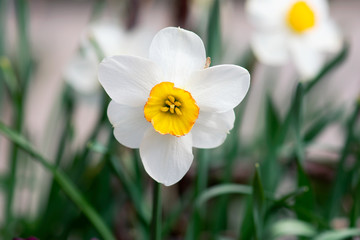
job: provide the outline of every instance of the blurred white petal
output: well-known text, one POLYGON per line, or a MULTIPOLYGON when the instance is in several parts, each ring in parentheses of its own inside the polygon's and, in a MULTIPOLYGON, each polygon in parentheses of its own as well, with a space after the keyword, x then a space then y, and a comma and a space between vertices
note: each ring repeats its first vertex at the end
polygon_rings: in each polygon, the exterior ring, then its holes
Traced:
POLYGON ((316 49, 309 45, 304 45, 304 41, 298 41, 297 39, 293 39, 290 45, 290 50, 294 63, 300 74, 303 81, 309 80, 315 76, 320 70, 325 60, 325 56, 316 49))
POLYGON ((269 65, 281 65, 287 62, 289 58, 288 54, 287 41, 287 35, 282 32, 259 32, 254 33, 252 38, 251 45, 255 55, 262 62, 269 65))

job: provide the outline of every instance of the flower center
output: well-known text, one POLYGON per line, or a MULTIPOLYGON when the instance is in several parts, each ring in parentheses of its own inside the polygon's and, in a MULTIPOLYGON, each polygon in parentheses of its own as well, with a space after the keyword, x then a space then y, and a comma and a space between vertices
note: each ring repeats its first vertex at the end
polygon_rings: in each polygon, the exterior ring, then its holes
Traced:
POLYGON ((298 33, 302 33, 307 30, 311 28, 315 25, 315 16, 314 12, 310 7, 305 1, 299 1, 295 3, 294 3, 289 10, 287 16, 287 22, 293 31, 294 31, 298 33))
POLYGON ((180 109, 181 104, 182 103, 178 101, 171 95, 169 95, 165 100, 164 104, 165 106, 161 108, 162 113, 163 112, 168 112, 169 110, 171 114, 177 113, 175 114, 179 115, 182 115, 182 113, 180 109))
POLYGON ((163 82, 154 86, 151 91, 147 102, 144 107, 144 115, 147 121, 151 122, 156 131, 162 134, 170 134, 176 136, 182 136, 188 134, 195 123, 199 113, 199 108, 189 92, 179 88, 174 87, 174 83, 168 82, 163 82))

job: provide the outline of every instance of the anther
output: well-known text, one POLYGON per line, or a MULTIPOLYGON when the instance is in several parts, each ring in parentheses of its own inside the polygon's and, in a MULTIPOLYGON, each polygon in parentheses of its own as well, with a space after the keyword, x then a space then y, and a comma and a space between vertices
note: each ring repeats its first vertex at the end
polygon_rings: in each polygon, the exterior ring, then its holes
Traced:
POLYGON ((169 107, 162 107, 161 110, 162 112, 166 112, 169 111, 169 107))
POLYGON ((181 107, 181 103, 177 101, 174 102, 175 106, 179 107, 180 105, 181 107))
POLYGON ((169 106, 173 105, 173 103, 168 100, 167 101, 166 99, 165 104, 169 106))
POLYGON ((175 108, 175 111, 177 115, 181 116, 182 114, 181 110, 179 108, 175 108))
POLYGON ((176 102, 175 101, 175 98, 173 96, 169 95, 168 98, 171 102, 172 103, 176 102))
POLYGON ((170 112, 173 113, 174 113, 175 105, 173 104, 171 105, 170 106, 170 112))

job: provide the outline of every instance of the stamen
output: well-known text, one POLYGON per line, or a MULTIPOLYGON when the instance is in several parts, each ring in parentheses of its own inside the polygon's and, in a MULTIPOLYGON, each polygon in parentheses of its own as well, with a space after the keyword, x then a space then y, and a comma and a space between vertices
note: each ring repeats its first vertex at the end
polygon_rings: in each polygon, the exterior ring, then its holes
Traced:
POLYGON ((180 105, 181 107, 181 103, 177 101, 174 102, 175 106, 179 107, 180 105))
POLYGON ((179 108, 175 108, 175 111, 177 115, 181 116, 182 114, 181 110, 179 108))
POLYGON ((162 112, 166 112, 169 111, 169 107, 162 107, 161 110, 162 112))
POLYGON ((170 106, 170 112, 173 113, 174 113, 175 105, 173 104, 171 105, 170 106))
POLYGON ((171 106, 173 103, 168 100, 166 100, 165 103, 166 105, 171 106))
POLYGON ((209 67, 211 63, 211 58, 209 57, 206 58, 206 62, 204 68, 204 69, 209 68, 209 67))
POLYGON ((171 102, 172 103, 176 102, 175 101, 175 98, 173 96, 169 95, 168 98, 171 102))

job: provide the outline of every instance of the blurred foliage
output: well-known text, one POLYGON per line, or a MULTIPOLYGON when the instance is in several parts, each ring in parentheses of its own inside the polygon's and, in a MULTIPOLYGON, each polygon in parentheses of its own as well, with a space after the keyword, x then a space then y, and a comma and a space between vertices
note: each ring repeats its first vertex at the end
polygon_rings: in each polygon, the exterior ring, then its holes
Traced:
MULTIPOLYGON (((9 158, 10 168, 8 173, 0 178, 0 186, 5 196, 5 220, 1 228, 0 239, 34 236, 40 239, 162 239, 279 239, 285 236, 296 236, 300 239, 331 240, 349 239, 360 234, 358 223, 360 212, 360 140, 359 117, 360 101, 355 102, 351 114, 339 109, 320 110, 310 119, 304 119, 303 114, 306 108, 304 100, 319 82, 326 81, 326 77, 344 61, 349 50, 349 44, 345 43, 341 52, 331 58, 318 75, 306 84, 299 83, 294 91, 289 108, 282 117, 270 93, 266 96, 264 108, 265 124, 263 133, 251 145, 244 145, 239 133, 247 103, 247 98, 235 109, 236 115, 235 126, 221 147, 210 150, 196 150, 195 173, 189 173, 176 185, 167 189, 152 183, 143 170, 138 151, 126 149, 118 144, 112 134, 112 129, 106 117, 106 111, 109 100, 103 92, 101 109, 97 122, 84 146, 76 150, 69 150, 76 133, 73 121, 75 107, 77 103, 76 93, 67 85, 61 93, 60 113, 63 117, 56 121, 61 131, 54 159, 45 158, 32 144, 23 123, 24 111, 28 88, 36 65, 31 54, 29 39, 29 1, 15 0, 15 7, 18 35, 16 59, 7 55, 5 38, 0 38, 0 105, 9 104, 13 110, 11 127, 0 121, 0 133, 11 141, 9 158), (14 198, 18 180, 18 171, 26 165, 28 161, 35 161, 51 174, 49 190, 41 199, 41 208, 35 217, 14 214, 14 198), (332 177, 328 180, 310 173, 311 161, 307 159, 307 148, 333 123, 340 124, 346 136, 336 162, 316 163, 318 168, 325 167, 332 177), (285 182, 293 186, 284 193, 282 187, 285 182), (173 195, 170 201, 161 199, 167 195, 173 195), (149 196, 154 188, 153 200, 149 196), (337 225, 340 220, 346 224, 337 225)), ((223 49, 221 30, 221 1, 215 0, 209 8, 207 32, 207 51, 213 63, 220 63, 223 49)), ((240 65, 248 69, 251 74, 255 71, 256 61, 252 52, 247 50, 244 54, 239 53, 240 65)), ((9 1, 0 0, 0 33, 4 35, 6 23, 5 14, 9 1)), ((104 57, 95 39, 90 38, 100 60, 104 57)), ((132 13, 130 18, 132 25, 136 22, 132 13)))

